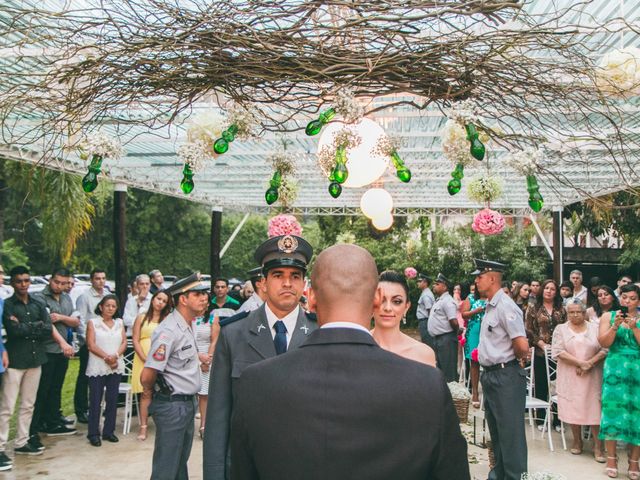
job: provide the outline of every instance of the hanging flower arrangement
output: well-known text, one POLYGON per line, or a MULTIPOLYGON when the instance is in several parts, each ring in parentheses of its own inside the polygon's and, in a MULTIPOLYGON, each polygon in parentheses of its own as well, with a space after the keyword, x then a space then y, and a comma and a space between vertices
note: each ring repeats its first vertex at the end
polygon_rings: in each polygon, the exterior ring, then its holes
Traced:
POLYGON ((640 49, 633 47, 628 47, 621 49, 617 49, 604 55, 599 65, 596 80, 599 89, 604 93, 611 95, 616 95, 624 97, 640 95, 640 49))
POLYGON ((505 162, 513 168, 519 173, 526 176, 527 186, 527 190, 529 194, 528 203, 534 212, 540 212, 544 204, 544 200, 539 191, 539 186, 535 174, 540 171, 543 160, 543 155, 540 150, 532 148, 527 148, 523 150, 509 153, 505 158, 505 162))
POLYGON ((497 211, 486 208, 477 213, 473 218, 472 227, 474 232, 485 235, 495 235, 501 233, 504 229, 506 224, 503 216, 497 211))
POLYGON ((414 267, 406 267, 404 271, 405 278, 412 279, 416 278, 418 272, 417 271, 414 267))
POLYGON ((213 150, 213 146, 216 138, 220 136, 224 128, 225 118, 218 110, 209 109, 198 113, 188 120, 186 130, 188 142, 193 143, 199 141, 205 144, 208 150, 208 156, 211 157, 213 150))
POLYGON ((336 113, 341 116, 345 123, 350 123, 350 124, 358 122, 364 116, 364 108, 355 96, 350 88, 341 88, 336 94, 333 103, 336 113))
POLYGON ((456 165, 460 164, 464 167, 472 163, 474 159, 469 152, 469 147, 464 128, 460 123, 452 119, 448 119, 440 134, 441 140, 441 144, 444 155, 452 164, 456 165))
POLYGON ((328 177, 330 184, 328 189, 330 194, 333 198, 339 197, 342 192, 342 184, 347 180, 349 173, 346 165, 347 159, 347 150, 354 148, 360 145, 362 139, 355 130, 345 127, 335 134, 332 142, 330 146, 325 146, 320 149, 317 155, 318 164, 324 174, 328 177))
POLYGON ((483 175, 485 176, 474 177, 469 183, 467 187, 467 195, 470 200, 484 204, 493 202, 503 194, 503 182, 501 178, 488 175, 483 175))
POLYGON ((374 151, 376 153, 386 157, 390 157, 396 171, 396 175, 402 182, 407 183, 411 180, 412 175, 410 170, 405 166, 404 162, 398 153, 398 151, 401 147, 402 143, 402 139, 400 137, 396 137, 385 135, 378 139, 374 151))
POLYGON ((302 233, 302 227, 295 217, 293 215, 285 214, 280 214, 268 220, 268 234, 269 238, 284 235, 291 235, 300 236, 302 233))
POLYGON ((116 138, 112 137, 100 132, 96 132, 83 138, 78 146, 80 157, 84 160, 91 159, 87 174, 82 178, 82 186, 84 191, 88 193, 94 191, 98 184, 98 176, 101 172, 102 161, 106 159, 117 160, 124 154, 120 141, 116 138))
POLYGON ((296 171, 295 166, 286 150, 284 148, 268 157, 267 161, 273 166, 274 173, 269 183, 269 187, 265 193, 265 199, 268 205, 274 204, 279 198, 284 208, 292 205, 296 200, 298 191, 297 182, 294 177, 296 171))

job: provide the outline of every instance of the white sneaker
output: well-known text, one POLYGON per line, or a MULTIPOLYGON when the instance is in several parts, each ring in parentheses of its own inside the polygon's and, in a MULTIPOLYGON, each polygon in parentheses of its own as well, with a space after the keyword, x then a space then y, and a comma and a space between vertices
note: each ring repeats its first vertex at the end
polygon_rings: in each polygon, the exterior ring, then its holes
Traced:
POLYGON ((546 432, 547 430, 547 426, 546 424, 542 424, 537 426, 538 431, 542 432, 546 432))
POLYGON ((556 432, 561 433, 562 429, 560 425, 556 425, 554 428, 556 432))

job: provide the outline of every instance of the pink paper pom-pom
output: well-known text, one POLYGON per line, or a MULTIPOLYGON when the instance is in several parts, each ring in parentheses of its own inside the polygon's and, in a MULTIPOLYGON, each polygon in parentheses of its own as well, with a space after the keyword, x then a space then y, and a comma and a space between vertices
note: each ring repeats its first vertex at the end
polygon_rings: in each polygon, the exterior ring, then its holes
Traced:
POLYGON ((493 235, 501 233, 505 227, 505 219, 499 212, 486 208, 477 213, 473 218, 472 229, 477 233, 485 235, 493 235))
POLYGON ((302 228, 300 224, 294 216, 286 214, 280 214, 270 219, 268 223, 268 234, 269 238, 284 235, 291 235, 300 236, 302 232, 302 228))
POLYGON ((479 362, 478 350, 476 347, 471 353, 471 359, 475 362, 479 362))
POLYGON ((406 269, 405 267, 404 273, 406 278, 411 279, 416 278, 417 274, 418 273, 416 269, 412 267, 407 267, 406 269))

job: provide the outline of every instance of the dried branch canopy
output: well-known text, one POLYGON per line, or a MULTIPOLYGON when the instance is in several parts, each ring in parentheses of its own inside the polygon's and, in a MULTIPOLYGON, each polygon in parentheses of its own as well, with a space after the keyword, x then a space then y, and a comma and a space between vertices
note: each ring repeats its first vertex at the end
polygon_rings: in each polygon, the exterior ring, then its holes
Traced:
MULTIPOLYGON (((561 158, 590 143, 600 145, 621 172, 627 172, 630 165, 625 153, 629 140, 622 103, 597 88, 595 64, 602 53, 595 36, 635 30, 621 18, 605 21, 587 15, 591 1, 569 1, 540 17, 529 13, 530 2, 491 0, 388 1, 366 0, 297 1, 293 0, 239 1, 117 0, 79 8, 72 2, 73 8, 47 9, 28 6, 28 2, 4 2, 0 9, 2 50, 13 52, 13 68, 4 67, 0 73, 1 115, 5 143, 42 140, 53 150, 56 135, 66 136, 90 125, 115 120, 120 124, 143 123, 152 128, 166 126, 198 101, 215 99, 223 107, 232 102, 259 109, 263 130, 288 131, 301 128, 341 87, 349 87, 359 98, 370 99, 384 95, 403 95, 402 99, 384 104, 384 109, 406 104, 422 110, 433 103, 442 108, 457 100, 472 98, 483 112, 483 124, 502 145, 553 145, 551 156, 561 158), (41 120, 33 129, 15 128, 19 119, 35 116, 41 120)), ((558 182, 572 182, 556 173, 558 182)))

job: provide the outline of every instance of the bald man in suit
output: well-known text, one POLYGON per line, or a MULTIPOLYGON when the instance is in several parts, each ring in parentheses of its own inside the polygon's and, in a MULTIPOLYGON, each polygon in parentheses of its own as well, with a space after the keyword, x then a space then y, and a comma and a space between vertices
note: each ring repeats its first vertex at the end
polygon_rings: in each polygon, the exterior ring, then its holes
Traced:
POLYGON ((373 309, 381 300, 375 263, 368 251, 353 245, 337 245, 322 252, 318 257, 313 273, 309 303, 316 308, 320 329, 312 333, 299 349, 248 367, 238 381, 238 393, 232 421, 231 444, 233 461, 231 471, 233 480, 280 480, 284 479, 329 480, 427 480, 465 480, 470 479, 466 447, 448 388, 440 371, 432 367, 405 359, 382 349, 376 344, 368 330, 373 309))

